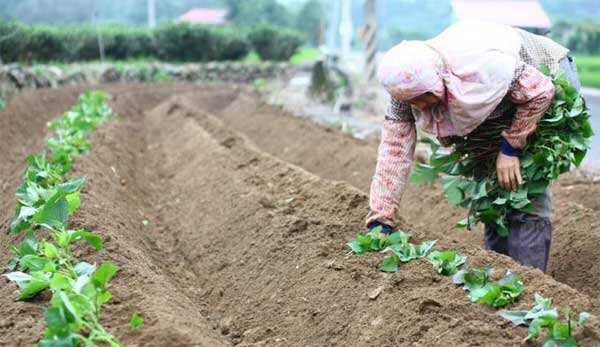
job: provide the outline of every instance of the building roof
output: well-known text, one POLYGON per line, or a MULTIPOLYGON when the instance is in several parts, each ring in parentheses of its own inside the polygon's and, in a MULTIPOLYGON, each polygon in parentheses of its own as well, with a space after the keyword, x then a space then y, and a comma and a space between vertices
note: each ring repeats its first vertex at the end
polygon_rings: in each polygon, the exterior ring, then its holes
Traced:
POLYGON ((532 28, 549 29, 551 26, 551 21, 547 14, 538 0, 451 0, 454 13, 459 19, 475 19, 489 21, 508 25, 523 28, 532 28))
POLYGON ((217 25, 226 23, 227 12, 228 13, 227 9, 215 8, 194 8, 185 13, 178 18, 178 20, 195 24, 213 24, 217 25))

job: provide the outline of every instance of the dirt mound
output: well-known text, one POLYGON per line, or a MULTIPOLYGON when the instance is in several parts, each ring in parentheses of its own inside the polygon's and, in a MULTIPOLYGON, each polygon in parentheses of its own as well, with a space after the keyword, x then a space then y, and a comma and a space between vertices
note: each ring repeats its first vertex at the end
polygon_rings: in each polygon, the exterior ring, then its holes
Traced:
MULTIPOLYGON (((359 141, 350 136, 313 122, 295 117, 275 107, 266 105, 254 94, 237 91, 232 93, 227 107, 219 109, 219 105, 213 104, 211 109, 230 127, 246 135, 264 151, 302 167, 324 178, 345 181, 365 192, 368 191, 376 160, 377 141, 359 141)), ((553 190, 555 203, 553 216, 554 234, 549 273, 559 280, 597 298, 600 287, 600 252, 596 249, 600 241, 600 198, 600 184, 572 177, 564 177, 555 184, 553 190)), ((458 243, 478 247, 482 245, 482 230, 481 226, 470 232, 452 228, 456 222, 464 217, 465 211, 448 204, 440 188, 409 184, 401 203, 400 216, 409 222, 415 229, 426 230, 431 237, 448 239, 458 243)), ((202 109, 202 105, 190 98, 195 106, 202 109)))
MULTIPOLYGON (((239 133, 224 125, 225 109, 232 111, 239 98, 237 89, 228 91, 231 97, 209 88, 169 85, 159 87, 113 86, 104 88, 114 95, 113 107, 123 118, 102 128, 93 137, 93 153, 76 161, 75 173, 89 176, 74 224, 100 233, 106 238, 106 251, 91 256, 93 260, 112 259, 123 269, 112 286, 115 297, 105 312, 106 326, 130 346, 361 346, 496 346, 519 345, 527 330, 514 328, 485 306, 470 304, 463 290, 435 274, 430 265, 423 261, 406 264, 396 275, 377 272, 378 255, 360 257, 348 255, 343 244, 360 230, 368 206, 366 193, 345 183, 328 181, 262 151, 260 142, 246 140, 253 132, 239 133), (125 323, 132 312, 142 313, 147 323, 138 331, 132 332, 125 323), (222 114, 220 120, 199 108, 222 114), (374 300, 368 297, 373 291, 380 293, 374 300), (181 96, 164 101, 169 95, 181 96)), ((0 169, 3 196, 13 196, 26 154, 41 149, 45 121, 63 111, 57 106, 47 110, 34 104, 39 91, 16 97, 1 116, 2 125, 17 124, 10 128, 0 127, 0 143, 7 156, 0 169), (6 129, 17 132, 11 138, 6 129)), ((522 273, 527 287, 522 305, 530 304, 534 290, 554 298, 557 304, 600 313, 600 308, 593 299, 532 269, 520 267, 509 259, 442 237, 438 247, 454 247, 469 255, 473 265, 494 265, 498 274, 509 268, 522 273)), ((31 346, 43 328, 42 301, 29 303, 13 302, 15 287, 0 279, 0 345, 31 346)), ((341 135, 303 123, 306 128, 288 135, 313 146, 317 145, 315 131, 341 135)), ((48 97, 66 108, 73 102, 80 89, 46 91, 48 97)), ((4 231, 12 217, 14 201, 3 198, 0 215, 4 231)), ((586 342, 600 342, 600 328, 593 324, 586 332, 586 342)), ((348 157, 362 143, 343 136, 348 157)), ((436 237, 427 228, 412 231, 418 240, 436 237)), ((314 155, 331 141, 344 150, 332 135, 321 140, 314 155)), ((0 245, 5 249, 15 238, 1 234, 0 245)), ((315 167, 333 162, 324 155, 315 167)), ((239 117, 258 113, 248 109, 239 111, 239 117)), ((293 154, 305 147, 290 144, 293 154)), ((9 254, 0 252, 0 261, 7 262, 9 254)), ((273 138, 278 132, 270 129, 265 137, 273 138)), ((345 160, 351 168, 360 160, 345 160)), ((269 129, 269 118, 259 121, 269 129)))

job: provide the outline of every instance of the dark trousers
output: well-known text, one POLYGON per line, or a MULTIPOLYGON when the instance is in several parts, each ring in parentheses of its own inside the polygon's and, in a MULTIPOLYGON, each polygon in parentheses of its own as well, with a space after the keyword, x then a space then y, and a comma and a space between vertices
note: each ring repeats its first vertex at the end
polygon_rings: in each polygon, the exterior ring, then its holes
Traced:
POLYGON ((509 236, 503 237, 498 235, 493 225, 485 225, 485 248, 509 256, 522 265, 534 267, 546 272, 550 251, 552 235, 552 226, 549 218, 515 211, 510 213, 507 217, 508 227, 510 231, 509 236))

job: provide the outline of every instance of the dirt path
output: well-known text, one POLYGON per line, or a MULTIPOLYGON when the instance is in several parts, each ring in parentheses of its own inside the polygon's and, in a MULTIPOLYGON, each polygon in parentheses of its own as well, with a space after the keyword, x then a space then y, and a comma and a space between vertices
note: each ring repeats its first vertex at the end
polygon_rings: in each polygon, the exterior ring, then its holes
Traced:
MULTIPOLYGON (((468 303, 464 292, 448 279, 435 275, 427 262, 413 262, 394 275, 377 272, 378 256, 359 257, 348 255, 343 244, 360 229, 368 206, 366 193, 344 182, 331 182, 290 163, 310 156, 308 145, 323 151, 307 169, 313 172, 326 167, 330 175, 356 172, 355 177, 366 174, 361 161, 374 147, 325 129, 286 118, 287 128, 276 121, 277 112, 270 108, 250 109, 234 89, 226 93, 209 88, 167 85, 159 87, 130 85, 105 87, 116 97, 111 103, 122 119, 102 128, 93 137, 93 153, 76 161, 75 173, 89 177, 74 224, 100 233, 106 238, 106 251, 88 256, 97 261, 110 259, 118 263, 122 270, 113 286, 115 298, 105 313, 106 324, 129 346, 410 346, 497 346, 518 345, 527 331, 513 328, 488 308, 468 303), (280 150, 287 149, 288 159, 265 152, 265 144, 251 137, 259 132, 248 126, 240 133, 225 125, 235 113, 263 123, 265 141, 286 134, 297 142, 279 143, 280 150), (126 322, 132 312, 142 313, 147 321, 141 330, 132 333, 126 322), (367 296, 374 290, 380 293, 374 301, 367 296), (340 169, 332 157, 349 170, 340 169), (234 104, 246 105, 236 111, 234 104)), ((45 122, 70 105, 81 89, 66 89, 44 93, 53 106, 39 107, 40 91, 18 95, 0 116, 0 142, 5 164, 0 165, 3 197, 12 196, 18 183, 24 154, 41 149, 45 122)), ((522 273, 528 289, 521 304, 529 304, 534 290, 554 298, 558 304, 600 313, 600 307, 593 299, 534 270, 520 267, 507 258, 489 253, 426 228, 415 229, 402 222, 420 240, 440 236, 439 248, 454 247, 469 255, 474 265, 494 265, 498 274, 509 268, 522 273)), ((30 303, 14 303, 15 286, 0 279, 0 345, 31 346, 43 328, 42 300, 30 303)), ((12 215, 13 199, 1 199, 0 216, 5 231, 12 215)), ((593 325, 586 333, 586 342, 600 341, 600 326, 593 325)), ((0 245, 5 250, 14 238, 1 234, 0 245)), ((2 251, 0 261, 5 263, 10 255, 2 251)))

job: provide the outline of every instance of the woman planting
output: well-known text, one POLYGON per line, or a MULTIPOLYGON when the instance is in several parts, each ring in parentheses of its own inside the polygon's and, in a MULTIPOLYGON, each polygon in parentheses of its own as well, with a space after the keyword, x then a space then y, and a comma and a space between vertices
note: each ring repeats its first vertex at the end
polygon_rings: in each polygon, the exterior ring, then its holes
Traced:
MULTIPOLYGON (((452 26, 430 41, 405 41, 389 50, 380 62, 379 79, 391 96, 391 101, 384 121, 377 165, 370 192, 370 212, 367 218, 367 226, 371 229, 380 225, 387 234, 393 229, 395 217, 403 190, 409 174, 416 141, 416 126, 437 137, 441 143, 448 146, 460 142, 474 149, 473 156, 478 164, 472 170, 474 178, 495 175, 499 185, 507 191, 516 191, 523 182, 519 157, 531 134, 535 131, 538 122, 552 103, 555 89, 551 79, 537 69, 546 65, 552 73, 564 72, 572 85, 579 87, 575 68, 567 49, 547 38, 531 34, 521 30, 494 24, 475 22, 462 22, 452 26)), ((551 209, 550 192, 546 191, 535 198, 527 212, 512 210, 506 217, 509 233, 507 237, 500 236, 494 224, 486 224, 485 243, 487 248, 510 256, 522 264, 536 267, 545 271, 548 260, 552 229, 549 218, 551 209)))

